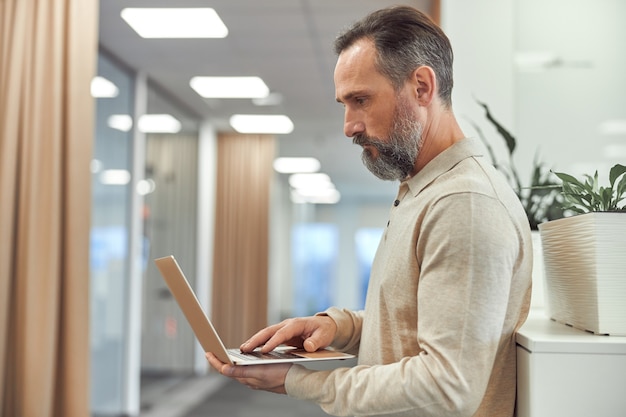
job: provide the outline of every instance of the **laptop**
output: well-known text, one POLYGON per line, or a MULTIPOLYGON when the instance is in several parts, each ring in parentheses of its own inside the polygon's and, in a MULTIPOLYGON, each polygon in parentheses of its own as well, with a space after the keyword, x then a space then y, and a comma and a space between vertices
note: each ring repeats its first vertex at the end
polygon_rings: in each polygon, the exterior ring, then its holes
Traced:
POLYGON ((169 256, 155 259, 156 265, 205 352, 213 352, 222 362, 237 365, 251 365, 334 360, 352 359, 355 355, 324 349, 311 353, 301 349, 289 346, 280 346, 268 353, 262 353, 257 349, 250 353, 244 353, 237 349, 226 349, 214 327, 206 315, 174 256, 169 256))

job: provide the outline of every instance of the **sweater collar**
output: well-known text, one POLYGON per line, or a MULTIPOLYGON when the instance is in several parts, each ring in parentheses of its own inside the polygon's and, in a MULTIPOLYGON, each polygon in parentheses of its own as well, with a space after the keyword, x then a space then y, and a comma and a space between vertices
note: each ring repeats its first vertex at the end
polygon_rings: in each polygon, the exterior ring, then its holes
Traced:
POLYGON ((442 152, 433 159, 421 170, 416 175, 401 183, 401 187, 405 182, 414 196, 418 195, 421 191, 440 176, 450 170, 460 162, 471 157, 479 157, 483 156, 484 150, 479 140, 474 138, 466 138, 457 142, 442 152))

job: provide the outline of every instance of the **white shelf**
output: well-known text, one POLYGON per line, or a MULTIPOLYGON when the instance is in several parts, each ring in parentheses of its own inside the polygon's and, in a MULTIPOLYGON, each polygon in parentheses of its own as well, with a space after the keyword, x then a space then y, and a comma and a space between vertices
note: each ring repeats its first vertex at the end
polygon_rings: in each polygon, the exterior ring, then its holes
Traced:
POLYGON ((517 407, 518 417, 553 417, 557 416, 578 417, 613 417, 626 415, 626 337, 594 335, 551 320, 540 311, 533 311, 516 336, 517 346, 518 386, 517 407))
POLYGON ((516 337, 516 343, 531 352, 554 353, 571 353, 626 354, 626 336, 611 336, 597 335, 587 332, 550 320, 540 309, 532 312, 525 324, 520 329, 516 337))

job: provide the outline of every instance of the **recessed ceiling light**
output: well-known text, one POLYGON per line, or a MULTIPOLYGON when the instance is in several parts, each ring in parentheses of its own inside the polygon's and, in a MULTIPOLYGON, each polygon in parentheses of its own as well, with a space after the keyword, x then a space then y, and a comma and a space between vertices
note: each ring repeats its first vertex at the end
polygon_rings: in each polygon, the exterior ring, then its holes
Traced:
POLYGON ((144 196, 149 194, 155 191, 156 187, 156 183, 151 179, 143 179, 139 181, 138 181, 136 185, 136 190, 138 194, 144 196))
POLYGON ((281 93, 272 92, 265 97, 255 98, 252 99, 253 104, 257 106, 277 106, 283 102, 283 97, 281 93))
POLYGON ((100 160, 96 159, 92 159, 90 165, 90 171, 95 174, 96 173, 100 172, 103 168, 104 164, 100 160))
POLYGON ((287 134, 293 132, 294 126, 290 118, 284 115, 248 115, 236 114, 230 117, 230 124, 237 132, 242 133, 271 134, 287 134))
POLYGON ((218 76, 195 76, 190 81, 190 86, 201 96, 205 98, 263 98, 269 95, 270 90, 261 78, 254 76, 234 77, 218 76))
POLYGON ((297 173, 289 176, 289 183, 291 187, 298 189, 323 189, 327 188, 334 187, 328 175, 324 173, 297 173))
POLYGON ((137 128, 138 126, 139 131, 146 133, 178 133, 181 129, 181 122, 169 114, 147 114, 139 117, 137 128))
POLYGON ((131 131, 133 123, 131 115, 117 114, 112 114, 107 120, 107 125, 111 128, 124 132, 131 131))
POLYGON ((130 172, 127 170, 115 169, 111 169, 102 171, 99 178, 101 183, 107 185, 125 185, 129 183, 131 178, 130 172))
POLYGON ((340 192, 335 189, 329 189, 323 192, 315 194, 305 194, 300 190, 292 190, 290 195, 292 203, 301 204, 305 203, 316 204, 335 204, 339 202, 341 197, 340 192))
POLYGON ((109 98, 116 97, 119 93, 119 89, 114 83, 109 80, 101 76, 97 76, 92 79, 90 88, 92 97, 97 98, 109 98))
POLYGON ((289 184, 292 188, 291 193, 291 201, 295 203, 336 204, 340 199, 340 194, 326 173, 296 173, 289 176, 289 184))
POLYGON ((229 31, 214 9, 210 8, 126 8, 121 11, 121 16, 142 38, 225 38, 229 31))
POLYGON ((280 173, 314 173, 319 171, 321 165, 318 159, 310 157, 281 157, 274 160, 273 165, 274 170, 280 173))

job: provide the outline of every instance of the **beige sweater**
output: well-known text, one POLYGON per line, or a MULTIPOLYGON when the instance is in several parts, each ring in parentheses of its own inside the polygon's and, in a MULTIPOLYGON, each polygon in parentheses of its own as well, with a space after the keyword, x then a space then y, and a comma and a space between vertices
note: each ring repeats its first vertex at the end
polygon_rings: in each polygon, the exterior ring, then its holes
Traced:
POLYGON ((471 416, 510 417, 514 415, 516 384, 516 355, 514 335, 526 318, 530 302, 532 254, 529 226, 518 199, 506 182, 480 154, 483 149, 477 140, 465 139, 439 155, 414 177, 400 184, 397 204, 391 208, 389 223, 381 240, 372 268, 365 310, 356 312, 332 308, 325 312, 337 322, 339 330, 332 345, 339 350, 359 351, 358 366, 327 371, 313 371, 300 366, 292 366, 285 383, 288 395, 317 402, 327 413, 335 415, 442 416, 471 416))

